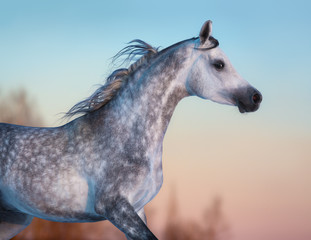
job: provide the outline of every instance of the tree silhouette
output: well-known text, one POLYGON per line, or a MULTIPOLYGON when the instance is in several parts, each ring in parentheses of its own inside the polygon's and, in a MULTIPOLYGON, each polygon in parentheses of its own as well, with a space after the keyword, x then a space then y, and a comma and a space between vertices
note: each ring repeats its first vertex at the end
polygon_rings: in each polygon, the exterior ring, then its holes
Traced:
POLYGON ((200 222, 196 222, 192 221, 184 222, 178 214, 178 205, 176 191, 174 187, 172 188, 168 209, 167 223, 164 232, 164 239, 167 240, 226 240, 230 239, 229 227, 223 215, 222 210, 222 200, 218 197, 214 198, 210 206, 206 209, 200 222))
POLYGON ((0 93, 0 122, 10 123, 14 124, 32 126, 42 126, 43 122, 37 109, 35 102, 30 99, 25 89, 20 89, 16 91, 12 91, 8 94, 4 95, 0 93))
POLYGON ((206 210, 203 217, 204 226, 205 224, 204 234, 208 240, 216 240, 229 239, 230 235, 229 234, 229 226, 223 215, 222 208, 222 199, 219 197, 215 197, 212 202, 210 206, 206 210))

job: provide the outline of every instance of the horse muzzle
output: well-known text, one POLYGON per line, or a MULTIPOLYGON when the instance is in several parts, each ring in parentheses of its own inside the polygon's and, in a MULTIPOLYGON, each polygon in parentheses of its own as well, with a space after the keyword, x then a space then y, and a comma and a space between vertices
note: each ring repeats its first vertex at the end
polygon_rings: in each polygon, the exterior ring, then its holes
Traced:
POLYGON ((257 111, 259 107, 261 102, 262 102, 262 96, 260 92, 256 89, 252 87, 250 87, 238 92, 235 95, 235 99, 236 105, 239 109, 240 113, 251 112, 257 111))

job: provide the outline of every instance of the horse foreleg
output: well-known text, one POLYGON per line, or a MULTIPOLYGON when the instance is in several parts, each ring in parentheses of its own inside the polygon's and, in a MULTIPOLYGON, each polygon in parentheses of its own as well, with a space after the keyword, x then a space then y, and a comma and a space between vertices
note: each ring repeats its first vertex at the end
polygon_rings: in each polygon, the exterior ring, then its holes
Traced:
POLYGON ((144 210, 144 208, 143 208, 137 212, 138 216, 142 219, 145 224, 147 225, 147 220, 144 210))
POLYGON ((33 218, 34 217, 21 213, 2 209, 0 205, 0 240, 7 240, 12 238, 19 233, 28 226, 31 222, 33 218))
POLYGON ((125 234, 128 239, 134 240, 155 240, 157 239, 153 234, 148 228, 140 217, 135 211, 134 209, 126 199, 122 197, 113 197, 115 198, 103 199, 96 203, 96 212, 101 215, 102 215, 119 229, 125 234))

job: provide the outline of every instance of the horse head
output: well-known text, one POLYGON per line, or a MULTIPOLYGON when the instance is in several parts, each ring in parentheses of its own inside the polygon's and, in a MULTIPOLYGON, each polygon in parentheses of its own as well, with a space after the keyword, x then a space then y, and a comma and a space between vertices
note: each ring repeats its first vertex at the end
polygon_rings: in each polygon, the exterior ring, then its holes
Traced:
POLYGON ((193 53, 196 59, 193 64, 186 82, 186 86, 187 90, 190 95, 196 95, 202 98, 211 100, 215 102, 223 104, 233 105, 238 106, 240 113, 256 111, 259 107, 262 100, 262 96, 260 92, 252 86, 238 74, 223 51, 219 48, 219 44, 217 40, 211 36, 212 30, 212 23, 210 20, 205 22, 201 29, 199 36, 196 41, 193 53))

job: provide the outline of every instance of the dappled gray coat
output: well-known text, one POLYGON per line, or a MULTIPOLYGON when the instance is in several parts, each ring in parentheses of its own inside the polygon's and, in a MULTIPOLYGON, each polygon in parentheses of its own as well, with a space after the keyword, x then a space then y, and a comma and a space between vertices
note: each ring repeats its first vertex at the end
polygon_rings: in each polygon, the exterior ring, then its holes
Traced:
POLYGON ((256 111, 261 101, 261 94, 252 87, 236 72, 228 59, 218 46, 218 41, 211 36, 211 22, 207 21, 202 28, 199 37, 186 40, 159 51, 142 41, 137 40, 120 52, 117 57, 127 54, 131 59, 139 55, 143 56, 126 69, 119 69, 112 73, 106 84, 101 87, 90 97, 74 106, 66 115, 70 116, 83 115, 63 126, 55 128, 34 128, 0 123, 0 240, 11 238, 25 228, 31 221, 33 216, 53 221, 72 222, 86 222, 108 220, 124 232, 128 239, 156 239, 147 226, 143 207, 157 194, 162 184, 162 148, 163 138, 176 105, 184 97, 194 95, 220 103, 238 106, 240 112, 256 111))

